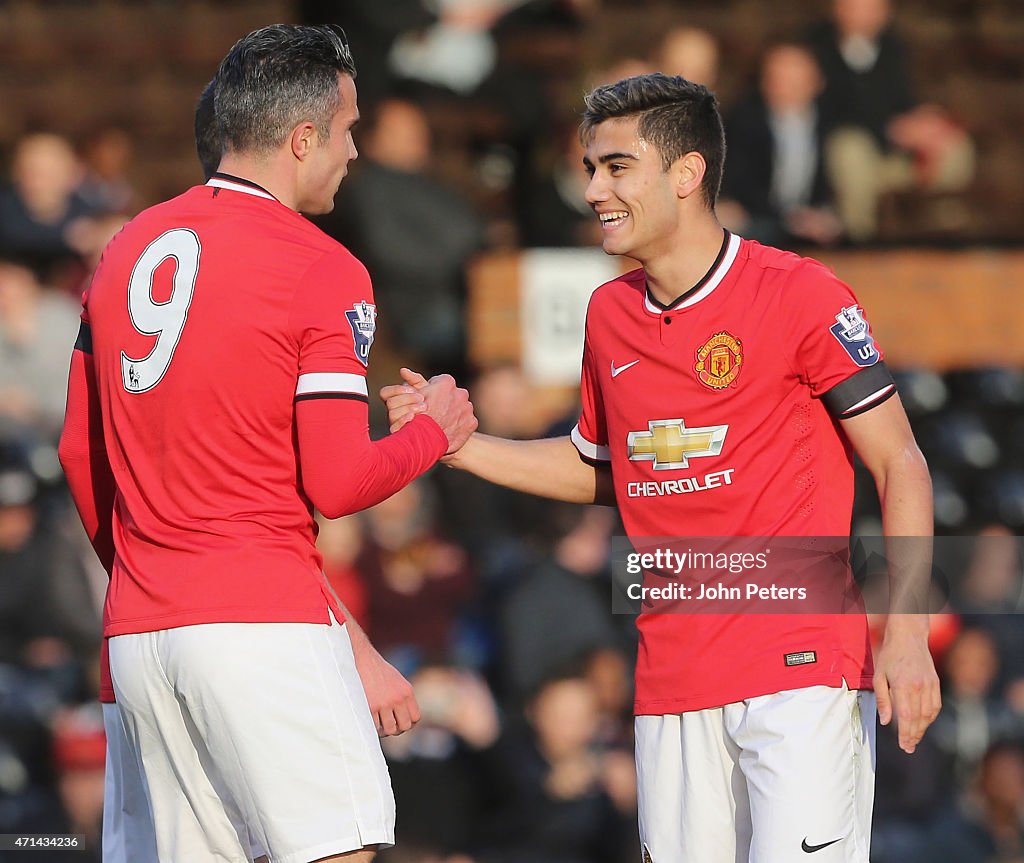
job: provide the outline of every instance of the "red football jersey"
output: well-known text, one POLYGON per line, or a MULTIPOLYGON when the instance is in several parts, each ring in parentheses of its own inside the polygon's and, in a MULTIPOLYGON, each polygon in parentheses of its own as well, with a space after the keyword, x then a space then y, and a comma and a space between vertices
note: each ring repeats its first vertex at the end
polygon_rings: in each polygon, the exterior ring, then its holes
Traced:
POLYGON ((302 491, 294 423, 294 400, 312 397, 367 398, 365 373, 376 315, 368 272, 348 251, 260 187, 246 182, 218 177, 138 216, 108 245, 87 295, 83 319, 90 329, 108 458, 117 484, 113 529, 116 554, 104 615, 105 636, 211 622, 327 622, 330 603, 309 502, 302 491))
MULTIPOLYGON (((853 499, 852 451, 825 404, 853 376, 874 367, 882 375, 867 374, 868 391, 851 387, 836 412, 850 416, 891 396, 891 384, 871 384, 888 375, 852 291, 820 263, 727 234, 718 260, 703 280, 669 307, 660 307, 647 292, 642 268, 604 285, 594 293, 588 309, 582 380, 582 416, 571 437, 583 457, 611 463, 617 502, 629 537, 848 537, 853 499)), ((638 617, 640 640, 636 678, 636 713, 674 713, 722 705, 782 690, 821 684, 870 688, 872 661, 866 622, 862 614, 643 614, 638 617)))

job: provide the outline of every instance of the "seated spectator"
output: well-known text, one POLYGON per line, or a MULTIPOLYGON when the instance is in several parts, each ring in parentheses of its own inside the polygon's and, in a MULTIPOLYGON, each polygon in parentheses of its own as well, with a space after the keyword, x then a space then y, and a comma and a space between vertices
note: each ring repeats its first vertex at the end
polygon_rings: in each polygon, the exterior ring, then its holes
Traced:
POLYGON ((812 54, 800 45, 785 43, 772 46, 762 60, 759 89, 745 98, 726 117, 727 154, 718 214, 724 225, 747 238, 786 249, 805 244, 827 245, 837 240, 842 226, 831 208, 832 194, 825 174, 822 124, 816 101, 821 89, 821 76, 812 54))
POLYGON ((54 525, 51 509, 44 506, 44 478, 35 468, 41 449, 27 429, 0 428, 0 666, 24 669, 42 681, 61 699, 77 698, 84 684, 84 663, 95 655, 99 629, 98 610, 88 592, 84 572, 75 561, 70 538, 54 525), (81 602, 73 606, 65 602, 70 591, 81 602))
POLYGON ((901 190, 956 191, 965 188, 974 175, 974 147, 967 134, 939 106, 918 104, 913 92, 904 45, 891 23, 890 0, 834 0, 832 17, 815 28, 808 39, 826 79, 821 105, 830 131, 826 145, 827 168, 837 197, 837 206, 848 236, 856 242, 871 240, 878 234, 880 199, 889 192, 901 190))
POLYGON ((501 730, 497 706, 483 678, 465 669, 430 664, 415 671, 410 678, 423 718, 409 733, 381 740, 396 796, 396 806, 402 814, 398 827, 398 846, 410 845, 441 854, 472 851, 479 841, 481 823, 492 816, 498 790, 494 786, 494 746, 501 730))
POLYGON ((76 193, 83 176, 82 168, 69 142, 59 135, 39 133, 26 136, 19 141, 13 155, 10 184, 0 189, 0 255, 14 256, 30 261, 48 275, 74 260, 79 251, 73 242, 72 229, 81 219, 94 215, 97 211, 76 193))
POLYGON ((622 648, 609 646, 597 648, 586 655, 582 664, 584 677, 591 686, 596 697, 600 716, 599 740, 608 745, 628 745, 632 751, 633 705, 633 664, 622 648))
POLYGON ((427 173, 432 157, 431 133, 425 114, 416 103, 393 97, 379 105, 369 118, 370 127, 363 139, 363 156, 345 184, 335 213, 321 222, 323 228, 353 251, 366 265, 373 278, 375 297, 397 350, 411 354, 428 369, 457 372, 463 357, 463 291, 464 267, 469 257, 483 246, 483 224, 459 195, 427 173))
POLYGON ((516 4, 492 0, 441 0, 437 4, 439 19, 427 27, 403 33, 394 41, 389 56, 391 70, 398 79, 406 78, 445 88, 461 95, 471 94, 495 67, 497 50, 491 30, 507 7, 516 4))
POLYGON ((635 843, 633 817, 636 801, 622 785, 620 763, 608 757, 610 753, 598 744, 599 716, 595 694, 585 679, 570 673, 554 674, 538 688, 527 706, 528 728, 509 730, 498 745, 506 801, 495 822, 494 844, 503 851, 493 856, 504 863, 618 863, 624 856, 624 848, 635 843))
POLYGON ((95 130, 87 139, 82 149, 84 175, 76 193, 91 208, 101 214, 117 214, 135 211, 138 207, 137 194, 129 175, 134 152, 134 143, 128 132, 116 126, 104 126, 95 130))
POLYGON ((1024 716, 1024 628, 1020 624, 1019 612, 1024 611, 1024 564, 1021 557, 1021 539, 1002 524, 990 524, 981 528, 976 535, 964 576, 955 595, 956 606, 967 624, 987 631, 994 639, 1002 661, 1000 674, 996 684, 997 690, 1011 698, 1018 712, 1024 716))
MULTIPOLYGON (((445 518, 445 529, 469 553, 474 569, 479 575, 484 596, 485 612, 491 617, 511 585, 519 580, 522 572, 531 565, 534 556, 529 542, 537 526, 545 520, 546 510, 529 497, 484 481, 464 471, 444 470, 434 474, 445 518)), ((518 366, 503 364, 482 370, 469 384, 481 432, 506 438, 525 439, 537 434, 535 395, 518 366)))
POLYGON ((550 529, 553 534, 550 556, 531 564, 518 585, 511 590, 500 610, 499 633, 505 679, 513 696, 520 698, 557 669, 582 658, 595 649, 619 645, 621 634, 609 612, 610 585, 609 580, 610 537, 615 523, 613 510, 602 507, 583 508, 561 504, 549 508, 550 529))
POLYGON ((702 84, 714 92, 717 85, 719 69, 719 48, 717 40, 707 31, 699 28, 683 25, 679 25, 669 29, 662 38, 652 58, 655 68, 667 75, 680 76, 696 83, 702 84))
POLYGON ((1017 743, 1001 743, 993 746, 985 753, 974 787, 963 798, 957 810, 938 818, 927 849, 917 863, 1019 863, 1024 857, 1024 751, 1017 743))
POLYGON ((10 260, 0 260, 0 414, 35 427, 55 440, 62 429, 66 396, 69 358, 79 329, 80 306, 66 295, 43 288, 31 268, 10 260))
POLYGON ((999 658, 994 640, 985 630, 964 628, 946 653, 943 670, 943 707, 928 733, 935 745, 943 754, 948 766, 947 773, 954 787, 966 788, 987 748, 996 743, 1024 734, 1024 722, 999 698, 994 686, 998 674, 999 658))
POLYGON ((574 124, 564 128, 553 137, 554 152, 548 160, 551 164, 542 164, 535 169, 524 193, 524 209, 520 216, 519 234, 525 247, 571 247, 576 246, 597 247, 601 241, 601 226, 585 197, 588 180, 582 161, 584 149, 579 139, 578 126, 574 124))

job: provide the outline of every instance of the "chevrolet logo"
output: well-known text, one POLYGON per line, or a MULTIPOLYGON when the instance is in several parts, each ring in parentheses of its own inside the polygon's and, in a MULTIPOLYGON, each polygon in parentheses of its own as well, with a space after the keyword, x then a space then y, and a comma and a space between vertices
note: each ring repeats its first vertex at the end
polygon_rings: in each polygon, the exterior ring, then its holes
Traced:
POLYGON ((665 470, 685 468, 689 466, 688 458, 720 455, 729 425, 724 425, 687 429, 683 419, 649 420, 649 430, 629 432, 627 440, 629 459, 635 461, 654 461, 654 470, 665 470))

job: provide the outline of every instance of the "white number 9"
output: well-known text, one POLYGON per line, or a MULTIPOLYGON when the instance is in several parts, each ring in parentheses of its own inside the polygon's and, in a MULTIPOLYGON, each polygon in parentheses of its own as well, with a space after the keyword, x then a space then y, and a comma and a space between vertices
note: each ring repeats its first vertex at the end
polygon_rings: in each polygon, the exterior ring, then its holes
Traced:
POLYGON ((128 290, 128 309, 134 329, 143 334, 158 336, 149 355, 139 359, 134 359, 121 352, 123 386, 128 392, 141 393, 155 387, 166 373, 183 330, 194 291, 201 248, 197 235, 191 230, 180 228, 164 233, 150 244, 137 261, 131 275, 128 290), (170 297, 165 303, 154 302, 152 295, 153 276, 158 267, 170 257, 175 258, 176 264, 170 297))

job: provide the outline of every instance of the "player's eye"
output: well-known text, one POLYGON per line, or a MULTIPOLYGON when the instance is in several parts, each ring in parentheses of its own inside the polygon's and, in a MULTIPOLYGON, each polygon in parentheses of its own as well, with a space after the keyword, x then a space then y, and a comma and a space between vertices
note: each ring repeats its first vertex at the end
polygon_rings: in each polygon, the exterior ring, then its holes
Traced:
POLYGON ((614 176, 619 170, 624 170, 626 166, 622 164, 616 163, 612 163, 609 167, 610 173, 614 176))

